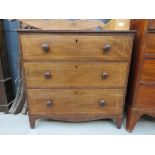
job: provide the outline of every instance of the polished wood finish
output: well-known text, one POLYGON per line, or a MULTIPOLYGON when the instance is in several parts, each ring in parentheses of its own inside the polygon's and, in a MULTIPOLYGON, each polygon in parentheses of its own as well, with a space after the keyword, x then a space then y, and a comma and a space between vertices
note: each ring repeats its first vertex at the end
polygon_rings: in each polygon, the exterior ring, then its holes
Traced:
POLYGON ((84 115, 81 114, 79 115, 74 116, 70 115, 64 115, 66 116, 62 115, 57 116, 53 115, 43 115, 45 116, 39 115, 29 115, 29 120, 31 129, 34 129, 35 128, 35 124, 36 120, 41 119, 46 119, 59 120, 63 121, 62 120, 70 122, 81 122, 86 121, 84 122, 89 121, 98 120, 107 119, 107 118, 116 120, 116 125, 119 130, 121 128, 122 120, 122 116, 118 115, 102 115, 104 114, 98 115, 100 114, 94 115, 88 115, 84 114, 84 115))
POLYGON ((155 58, 155 49, 154 51, 155 47, 155 37, 154 33, 150 33, 146 35, 145 46, 144 54, 145 58, 155 58))
POLYGON ((119 36, 126 35, 128 34, 129 35, 132 33, 136 33, 136 30, 116 30, 118 31, 114 30, 57 30, 59 29, 55 30, 51 30, 53 29, 48 30, 36 29, 17 29, 16 31, 23 35, 26 34, 24 35, 28 34, 26 35, 32 34, 30 35, 40 33, 46 34, 50 33, 55 34, 60 34, 61 32, 61 35, 66 34, 72 33, 81 34, 93 35, 97 35, 100 34, 100 35, 104 33, 104 36, 109 35, 114 35, 112 36, 119 35, 119 36))
POLYGON ((154 31, 155 27, 155 20, 153 19, 152 18, 149 22, 149 29, 153 29, 154 31))
POLYGON ((140 85, 138 89, 137 96, 137 100, 136 98, 137 104, 136 102, 135 108, 138 108, 142 109, 151 110, 155 109, 155 88, 154 86, 150 86, 146 85, 147 86, 142 86, 140 85))
POLYGON ((130 53, 130 49, 132 42, 132 40, 130 36, 108 36, 94 35, 96 36, 90 35, 92 36, 86 35, 80 35, 75 33, 75 34, 70 35, 70 34, 65 35, 43 34, 25 35, 21 35, 22 48, 23 52, 23 59, 26 60, 31 60, 29 59, 38 60, 90 60, 128 60, 129 58, 130 53), (49 49, 46 52, 44 48, 42 47, 49 49), (107 45, 109 49, 109 45, 110 47, 109 51, 108 49, 107 51, 107 45))
POLYGON ((134 110, 136 109, 130 109, 132 108, 128 107, 127 115, 126 130, 129 132, 131 132, 135 126, 138 120, 139 120, 142 115, 143 114, 139 111, 134 110))
POLYGON ((130 77, 128 86, 127 105, 128 106, 127 121, 126 129, 130 132, 132 131, 140 117, 144 115, 145 114, 149 115, 154 116, 155 110, 155 79, 155 32, 153 31, 154 27, 155 20, 131 20, 131 29, 133 30, 137 30, 137 33, 136 38, 134 44, 134 50, 132 58, 130 77))
POLYGON ((121 114, 122 100, 123 94, 123 90, 117 89, 116 90, 110 89, 111 90, 105 89, 52 89, 54 90, 48 89, 31 89, 29 90, 28 91, 28 98, 30 103, 29 108, 30 115, 71 115, 76 116, 77 114, 92 115, 100 114, 104 115, 117 114, 121 114), (104 107, 101 103, 103 99, 105 102, 104 107), (48 105, 50 100, 52 103, 51 107, 48 105))
POLYGON ((25 73, 28 88, 45 87, 43 88, 64 87, 112 87, 117 87, 124 88, 126 84, 125 81, 127 72, 128 64, 129 63, 111 62, 104 63, 100 62, 77 62, 73 61, 75 62, 62 62, 40 63, 24 63, 25 73), (107 74, 108 72, 108 76, 106 79, 104 74, 107 74), (47 76, 51 76, 48 79, 47 76))
POLYGON ((132 49, 132 45, 134 34, 132 31, 121 32, 93 31, 54 31, 32 30, 19 30, 21 45, 21 49, 23 56, 23 65, 27 90, 27 95, 29 107, 29 119, 31 128, 35 128, 35 121, 40 118, 76 122, 87 121, 108 118, 116 120, 116 126, 120 129, 122 121, 124 105, 130 60, 132 49))
POLYGON ((146 45, 144 53, 151 52, 153 52, 154 54, 155 50, 154 52, 155 46, 155 38, 154 33, 150 33, 146 35, 146 43, 145 47, 146 45))
POLYGON ((140 78, 140 82, 143 81, 144 83, 147 82, 151 83, 155 82, 155 59, 145 59, 143 63, 142 64, 141 73, 140 78))

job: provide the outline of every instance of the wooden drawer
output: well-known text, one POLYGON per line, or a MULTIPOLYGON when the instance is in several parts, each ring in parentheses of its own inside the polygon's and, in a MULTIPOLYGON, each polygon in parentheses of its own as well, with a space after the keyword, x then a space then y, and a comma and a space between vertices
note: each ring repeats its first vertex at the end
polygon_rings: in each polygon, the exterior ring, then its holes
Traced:
POLYGON ((27 60, 33 59, 34 60, 127 60, 129 57, 131 51, 132 43, 132 37, 130 36, 116 36, 86 35, 79 35, 75 33, 71 34, 58 35, 50 34, 37 34, 21 35, 21 41, 23 54, 23 58, 27 60))
POLYGON ((99 62, 70 62, 64 63, 66 62, 45 63, 30 63, 26 62, 28 63, 24 63, 25 73, 27 85, 28 88, 36 88, 43 87, 41 88, 58 87, 88 87, 86 86, 95 87, 125 87, 126 77, 128 64, 124 62, 125 63, 109 62, 105 63, 99 62))
POLYGON ((149 29, 151 30, 155 30, 155 19, 151 19, 149 22, 149 29))
POLYGON ((155 87, 153 86, 145 86, 147 85, 143 86, 141 86, 143 85, 139 86, 137 97, 136 103, 135 107, 137 108, 144 109, 152 110, 155 109, 155 87))
POLYGON ((146 48, 145 46, 144 56, 152 58, 155 58, 155 33, 149 33, 148 35, 147 33, 146 42, 146 46, 145 44, 146 48))
POLYGON ((91 115, 100 114, 116 114, 121 113, 122 110, 123 90, 115 89, 109 89, 111 90, 103 89, 87 89, 89 90, 83 89, 29 89, 28 92, 29 105, 29 109, 30 115, 68 115, 84 114, 85 116, 88 114, 93 114, 91 115))
POLYGON ((146 59, 143 61, 141 75, 140 76, 140 80, 144 81, 145 83, 145 81, 148 82, 155 82, 155 59, 146 59))

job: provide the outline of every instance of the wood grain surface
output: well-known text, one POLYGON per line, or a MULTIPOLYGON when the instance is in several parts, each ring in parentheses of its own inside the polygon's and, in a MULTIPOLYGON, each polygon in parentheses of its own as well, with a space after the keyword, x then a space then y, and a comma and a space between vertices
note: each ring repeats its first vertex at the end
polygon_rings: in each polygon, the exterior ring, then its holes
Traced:
POLYGON ((104 89, 92 89, 86 90, 88 89, 29 89, 28 92, 30 115, 70 115, 85 114, 85 115, 89 114, 91 115, 100 114, 104 115, 109 114, 120 114, 122 110, 122 104, 123 90, 119 89, 110 89, 112 90, 104 89), (105 101, 105 105, 104 106, 100 106, 100 101, 101 99, 105 101), (47 106, 47 103, 49 100, 53 102, 51 106, 47 106))
POLYGON ((125 88, 125 81, 127 73, 128 64, 126 62, 122 63, 118 62, 110 62, 105 63, 99 62, 77 62, 73 61, 75 62, 65 62, 37 63, 24 63, 25 73, 27 85, 28 88, 40 87, 44 88, 53 87, 118 87, 125 88), (46 73, 50 73, 52 77, 48 78, 45 78, 44 75, 46 73), (101 75, 105 73, 109 74, 107 78, 103 78, 101 75))
POLYGON ((139 89, 137 95, 136 103, 135 108, 143 109, 147 110, 151 110, 151 111, 155 109, 155 87, 153 86, 139 86, 139 89))
POLYGON ((155 34, 153 29, 155 28, 155 20, 147 20, 142 19, 138 20, 139 19, 135 20, 131 20, 131 29, 133 30, 137 30, 137 32, 134 43, 131 67, 130 78, 128 86, 127 99, 128 107, 127 118, 127 122, 126 129, 130 132, 132 131, 140 117, 143 115, 146 115, 155 116, 155 34))
POLYGON ((144 56, 147 58, 155 58, 155 37, 154 33, 148 33, 150 34, 146 34, 146 41, 145 45, 144 56))
POLYGON ((123 116, 123 112, 127 83, 130 59, 131 58, 132 46, 134 33, 129 31, 123 32, 118 32, 114 31, 112 32, 104 31, 106 32, 94 31, 59 31, 27 30, 18 31, 20 35, 21 49, 23 57, 23 65, 26 83, 29 108, 29 115, 30 127, 34 128, 36 119, 43 118, 75 122, 87 121, 106 118, 111 118, 116 120, 117 128, 120 128, 123 116))
POLYGON ((20 36, 21 38, 23 55, 23 59, 28 60, 32 59, 33 60, 86 60, 128 60, 131 51, 132 40, 131 36, 100 36, 78 35, 73 33, 64 35, 59 34, 61 35, 47 34, 38 34, 24 35, 24 34, 20 36), (42 45, 46 43, 49 47, 49 51, 45 53, 42 49, 42 45), (104 46, 108 44, 112 48, 108 51, 104 51, 104 46))
POLYGON ((148 83, 148 82, 152 83, 150 82, 155 82, 155 59, 145 59, 143 62, 141 71, 140 80, 141 80, 148 83))

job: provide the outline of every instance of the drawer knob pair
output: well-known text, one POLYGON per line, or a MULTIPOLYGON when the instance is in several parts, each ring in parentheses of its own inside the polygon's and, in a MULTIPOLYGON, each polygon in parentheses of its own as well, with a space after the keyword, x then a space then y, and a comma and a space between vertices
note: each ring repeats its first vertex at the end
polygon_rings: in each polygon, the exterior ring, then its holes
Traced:
MULTIPOLYGON (((105 72, 103 72, 101 76, 103 80, 104 79, 105 79, 109 77, 109 74, 105 72)), ((51 78, 51 73, 49 72, 45 72, 44 75, 45 78, 47 79, 51 78)))
MULTIPOLYGON (((49 50, 49 45, 46 43, 44 43, 44 45, 43 43, 41 47, 44 52, 48 52, 49 50)), ((111 49, 111 45, 107 44, 105 44, 103 48, 103 51, 106 52, 110 51, 111 49)), ((76 44, 78 42, 77 38, 76 40, 76 44)))
POLYGON ((106 52, 107 52, 111 50, 111 45, 107 44, 104 44, 103 51, 106 52))
MULTIPOLYGON (((107 104, 106 103, 104 99, 101 99, 99 103, 100 106, 103 107, 107 104)), ((46 103, 47 107, 51 107, 53 104, 52 100, 48 100, 46 103)))
POLYGON ((44 75, 45 78, 47 79, 51 78, 51 73, 49 72, 45 72, 44 75))
POLYGON ((46 43, 44 43, 44 45, 43 43, 41 47, 44 52, 48 52, 49 50, 49 45, 46 43))
POLYGON ((106 104, 105 100, 103 99, 102 98, 99 102, 100 107, 104 107, 106 104))

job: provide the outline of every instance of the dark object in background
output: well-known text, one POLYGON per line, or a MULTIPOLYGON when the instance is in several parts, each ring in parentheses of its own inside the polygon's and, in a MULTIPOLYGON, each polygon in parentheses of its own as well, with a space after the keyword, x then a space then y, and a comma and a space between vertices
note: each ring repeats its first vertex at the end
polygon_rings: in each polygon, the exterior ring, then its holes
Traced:
POLYGON ((0 20, 0 111, 6 112, 8 111, 10 106, 11 106, 13 99, 14 99, 13 92, 11 77, 9 71, 8 61, 5 45, 5 41, 3 27, 3 20, 0 20))
POLYGON ((19 85, 19 80, 21 79, 18 79, 18 72, 19 64, 18 60, 19 56, 19 49, 18 38, 18 34, 15 30, 20 28, 20 25, 18 21, 16 20, 12 20, 4 19, 3 21, 3 25, 5 38, 6 50, 8 57, 9 66, 10 72, 12 78, 13 90, 14 96, 16 95, 17 89, 19 85))

